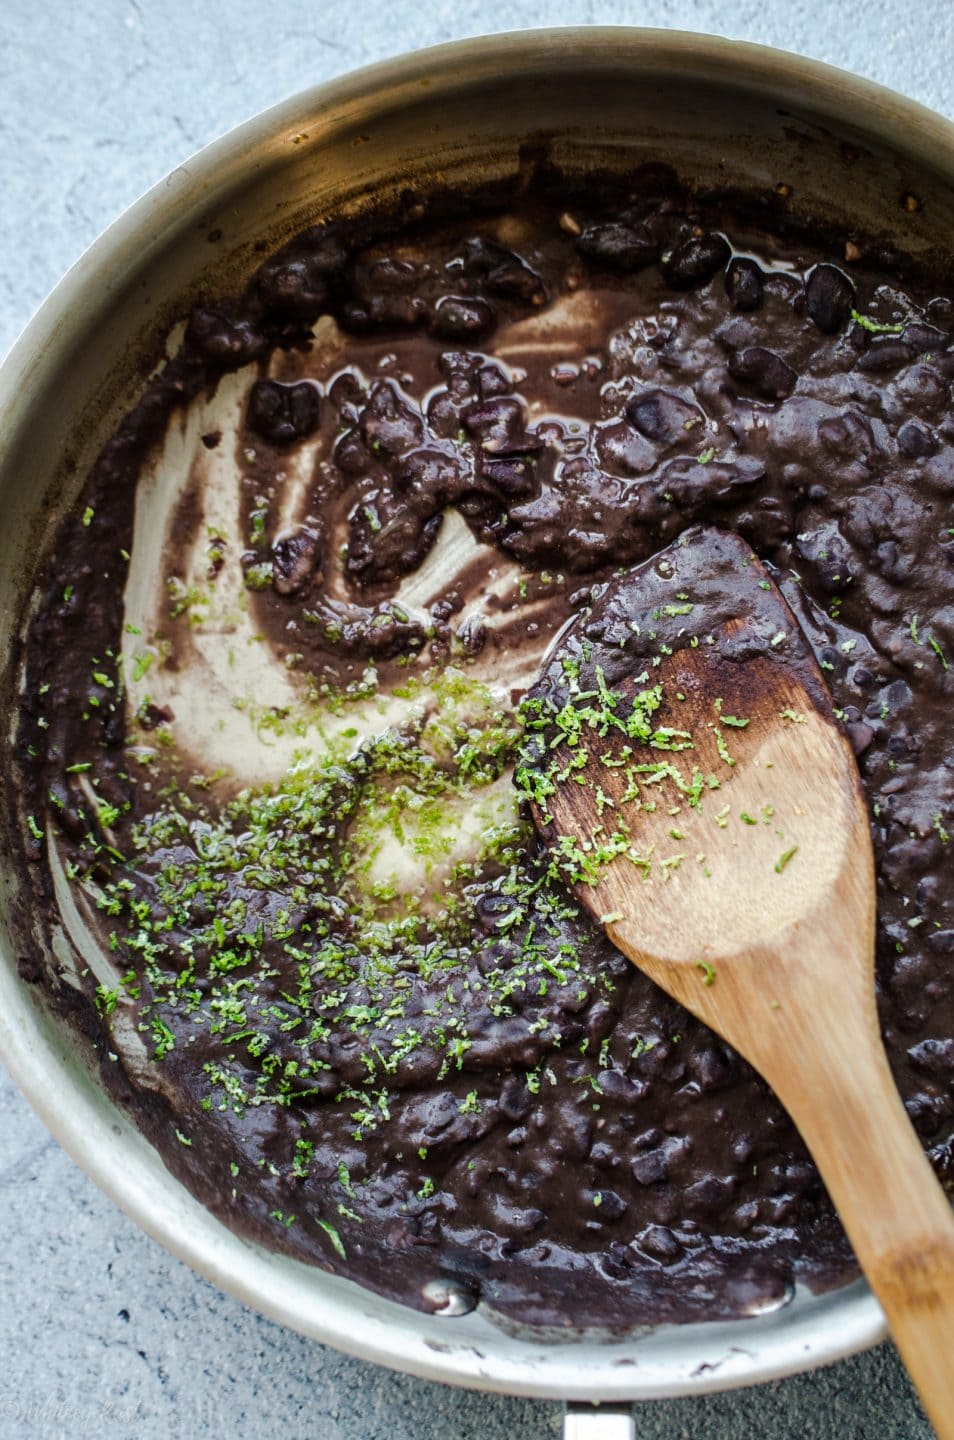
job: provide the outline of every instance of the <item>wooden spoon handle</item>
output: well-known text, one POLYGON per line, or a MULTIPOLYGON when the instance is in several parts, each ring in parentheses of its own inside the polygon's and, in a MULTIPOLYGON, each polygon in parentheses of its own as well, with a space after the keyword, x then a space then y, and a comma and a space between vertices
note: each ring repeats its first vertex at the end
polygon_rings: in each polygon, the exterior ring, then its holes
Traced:
POLYGON ((818 1059, 828 1085, 829 1105, 804 1104, 804 1093, 797 1084, 789 1097, 781 1093, 821 1171, 864 1274, 884 1310, 891 1333, 939 1440, 954 1440, 954 1213, 923 1151, 898 1094, 882 1047, 871 1044, 818 1059))

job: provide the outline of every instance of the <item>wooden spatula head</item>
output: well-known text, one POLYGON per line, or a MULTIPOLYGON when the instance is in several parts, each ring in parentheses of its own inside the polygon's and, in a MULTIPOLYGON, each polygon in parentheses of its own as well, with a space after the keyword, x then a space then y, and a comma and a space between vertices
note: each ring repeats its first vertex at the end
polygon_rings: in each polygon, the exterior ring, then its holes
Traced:
POLYGON ((651 976, 758 1063, 747 1027, 719 1013, 753 965, 762 969, 747 1011, 782 1005, 770 952, 784 934, 815 932, 819 965, 825 961, 818 923, 859 930, 869 942, 854 949, 862 970, 858 994, 870 995, 873 950, 874 884, 868 821, 853 751, 838 726, 824 681, 791 610, 761 562, 739 537, 710 529, 695 529, 651 561, 618 578, 564 636, 525 706, 530 736, 520 775, 540 828, 565 878, 617 945, 651 976), (732 966, 746 971, 729 982, 732 966))

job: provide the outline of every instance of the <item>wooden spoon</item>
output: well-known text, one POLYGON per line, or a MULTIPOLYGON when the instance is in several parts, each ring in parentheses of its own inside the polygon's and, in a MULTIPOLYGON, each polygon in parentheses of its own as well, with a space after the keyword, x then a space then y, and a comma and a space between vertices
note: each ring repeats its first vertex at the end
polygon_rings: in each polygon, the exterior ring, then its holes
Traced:
POLYGON ((854 753, 835 720, 828 691, 792 612, 754 553, 736 536, 699 528, 613 584, 563 638, 525 704, 529 739, 517 777, 559 868, 616 946, 653 980, 726 1040, 765 1077, 790 1112, 817 1164, 938 1436, 954 1438, 954 1215, 906 1116, 881 1042, 874 987, 875 879, 868 818, 854 753))

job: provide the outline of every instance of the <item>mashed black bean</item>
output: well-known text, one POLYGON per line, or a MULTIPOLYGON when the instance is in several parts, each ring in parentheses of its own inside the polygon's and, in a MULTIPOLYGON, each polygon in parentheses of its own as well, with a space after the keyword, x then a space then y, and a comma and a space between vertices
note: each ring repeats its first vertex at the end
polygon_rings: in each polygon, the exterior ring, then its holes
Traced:
MULTIPOLYGON (((18 764, 29 815, 22 839, 34 895, 48 906, 56 851, 115 964, 115 984, 24 964, 86 1028, 108 1081, 186 1184, 231 1227, 420 1308, 439 1279, 519 1320, 613 1326, 744 1313, 782 1302, 795 1278, 824 1288, 852 1272, 848 1247, 804 1146, 769 1090, 729 1049, 624 962, 560 886, 524 817, 486 812, 476 856, 450 853, 446 818, 507 793, 528 673, 503 697, 493 678, 525 650, 532 660, 617 569, 645 559, 698 521, 743 535, 785 585, 856 752, 868 798, 879 874, 878 987, 885 1042, 909 1113, 944 1183, 954 1183, 954 926, 949 839, 954 822, 954 462, 952 304, 934 285, 844 239, 737 196, 691 197, 659 166, 584 198, 553 178, 464 220, 460 202, 410 197, 397 217, 310 228, 265 262, 242 297, 195 311, 184 342, 107 445, 55 546, 28 641, 18 764), (321 764, 255 786, 226 773, 194 773, 175 719, 209 605, 237 566, 261 647, 307 685, 310 705, 339 718, 380 696, 425 697, 432 709, 349 745, 346 728, 321 764), (207 523, 187 475, 164 551, 170 610, 130 672, 126 585, 139 477, 182 416, 245 366, 252 370, 232 454, 244 538, 240 550, 210 532, 203 591, 190 588, 181 556, 207 523), (467 528, 478 559, 423 610, 401 599, 446 541, 452 515, 467 528), (375 876, 381 826, 443 877, 412 904, 375 876), (309 456, 295 523, 280 509, 294 457, 309 456), (496 590, 487 577, 498 562, 520 578, 496 590)), ((261 698, 260 734, 284 737, 296 719, 261 698)), ((231 445, 216 426, 201 436, 211 464, 231 445)))

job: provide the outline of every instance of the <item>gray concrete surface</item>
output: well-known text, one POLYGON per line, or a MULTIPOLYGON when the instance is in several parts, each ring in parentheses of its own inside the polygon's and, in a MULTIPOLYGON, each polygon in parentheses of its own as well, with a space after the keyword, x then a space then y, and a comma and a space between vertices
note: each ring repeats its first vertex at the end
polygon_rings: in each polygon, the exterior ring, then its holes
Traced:
MULTIPOLYGON (((135 197, 196 148, 260 109, 307 85, 383 56, 465 35, 530 25, 625 22, 712 31, 799 51, 863 73, 953 115, 954 6, 944 0, 903 7, 884 0, 843 0, 836 6, 805 0, 659 0, 654 4, 530 0, 515 8, 488 0, 327 0, 316 6, 267 0, 0 0, 0 353, 6 350, 46 292, 85 245, 135 197)), ((281 1436, 285 1440, 477 1440, 537 1440, 559 1434, 558 1406, 453 1391, 350 1360, 268 1323, 199 1279, 132 1227, 65 1156, 0 1072, 0 1438, 102 1436, 106 1440, 216 1440, 236 1436, 281 1436)), ((637 1411, 638 1436, 670 1440, 808 1440, 928 1440, 930 1434, 892 1349, 885 1347, 825 1371, 725 1397, 643 1404, 637 1411)))

